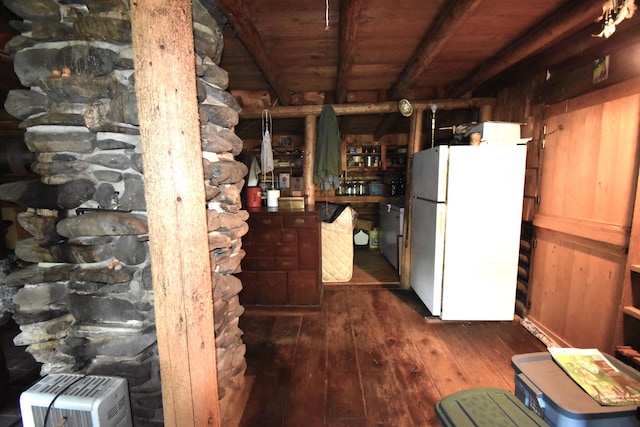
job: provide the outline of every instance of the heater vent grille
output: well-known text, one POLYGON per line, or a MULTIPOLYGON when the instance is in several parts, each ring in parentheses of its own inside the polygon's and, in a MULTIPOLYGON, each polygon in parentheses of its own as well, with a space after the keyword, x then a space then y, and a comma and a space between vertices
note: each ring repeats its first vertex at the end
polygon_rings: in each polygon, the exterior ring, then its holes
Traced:
POLYGON ((21 395, 20 402, 21 410, 24 426, 55 427, 62 422, 65 427, 128 427, 132 425, 128 389, 126 380, 122 378, 72 374, 51 374, 41 380, 21 395))

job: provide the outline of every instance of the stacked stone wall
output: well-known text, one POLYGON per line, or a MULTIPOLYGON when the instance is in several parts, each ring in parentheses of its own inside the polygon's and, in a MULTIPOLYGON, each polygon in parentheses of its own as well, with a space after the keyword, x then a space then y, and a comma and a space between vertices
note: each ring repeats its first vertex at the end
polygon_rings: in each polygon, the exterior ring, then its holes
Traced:
MULTIPOLYGON (((128 2, 124 0, 91 0, 72 2, 48 0, 2 0, 5 5, 24 20, 13 24, 22 33, 7 44, 19 80, 27 89, 10 91, 4 108, 22 121, 20 126, 25 129, 25 144, 37 157, 31 168, 41 179, 0 185, 0 198, 29 208, 17 218, 32 237, 17 242, 16 255, 31 265, 6 277, 5 285, 17 289, 12 310, 22 332, 14 340, 42 363, 42 375, 51 372, 79 372, 128 378, 135 425, 162 425, 161 381, 155 331, 154 303, 144 190, 144 173, 137 117, 128 2)), ((193 1, 195 47, 206 194, 210 252, 214 289, 215 325, 219 390, 223 414, 234 410, 229 406, 244 387, 245 350, 238 321, 243 312, 237 297, 242 285, 234 275, 244 254, 240 240, 247 230, 247 213, 241 209, 240 192, 248 169, 234 158, 242 150, 242 142, 233 131, 240 109, 226 90, 229 76, 218 65, 223 46, 221 28, 205 7, 193 1)))

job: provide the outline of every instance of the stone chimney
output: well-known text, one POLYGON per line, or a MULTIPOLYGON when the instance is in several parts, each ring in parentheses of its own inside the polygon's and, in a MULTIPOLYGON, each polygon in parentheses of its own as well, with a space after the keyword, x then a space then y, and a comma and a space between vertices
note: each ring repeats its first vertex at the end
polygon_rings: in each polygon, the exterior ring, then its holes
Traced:
MULTIPOLYGON (((41 179, 0 185, 0 198, 29 208, 17 220, 33 237, 17 242, 16 255, 31 265, 8 276, 4 284, 17 289, 12 312, 22 331, 14 340, 42 363, 42 375, 52 372, 74 372, 125 377, 129 384, 135 426, 163 425, 159 361, 156 343, 153 289, 151 281, 144 188, 144 172, 140 150, 128 0, 101 1, 2 0, 7 7, 24 20, 13 24, 22 33, 6 45, 14 61, 15 71, 25 89, 10 92, 4 108, 21 121, 27 147, 37 155, 32 167, 41 179)), ((208 214, 209 241, 214 293, 216 343, 219 391, 223 422, 235 410, 234 403, 244 387, 245 349, 237 323, 243 312, 237 296, 242 286, 235 274, 244 255, 240 241, 248 228, 239 197, 247 167, 235 160, 243 145, 234 132, 240 108, 227 91, 228 74, 218 67, 223 46, 222 31, 212 14, 197 0, 193 2, 194 28, 203 157, 208 214)))

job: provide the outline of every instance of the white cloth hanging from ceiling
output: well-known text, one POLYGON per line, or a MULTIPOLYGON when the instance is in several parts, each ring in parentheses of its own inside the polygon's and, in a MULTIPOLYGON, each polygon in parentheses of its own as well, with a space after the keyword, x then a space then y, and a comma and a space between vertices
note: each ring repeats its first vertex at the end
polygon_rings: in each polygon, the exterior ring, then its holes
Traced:
POLYGON ((273 155, 271 139, 272 123, 271 115, 269 110, 265 109, 262 113, 262 133, 263 135, 261 149, 261 160, 262 180, 266 182, 266 175, 271 172, 272 185, 273 183, 273 172, 274 168, 273 161, 273 155))

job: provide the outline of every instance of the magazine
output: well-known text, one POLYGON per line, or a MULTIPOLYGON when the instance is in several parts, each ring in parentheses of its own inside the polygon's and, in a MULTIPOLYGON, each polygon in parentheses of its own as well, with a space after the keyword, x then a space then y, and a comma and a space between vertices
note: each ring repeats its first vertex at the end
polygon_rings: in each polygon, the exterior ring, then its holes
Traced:
POLYGON ((597 349, 584 349, 549 347, 548 350, 557 364, 584 390, 601 405, 640 405, 640 382, 617 368, 597 349))

